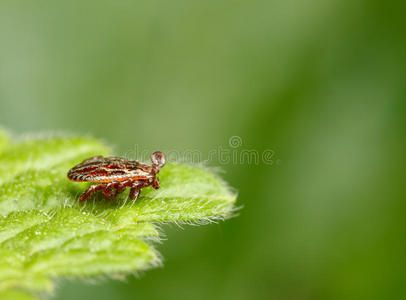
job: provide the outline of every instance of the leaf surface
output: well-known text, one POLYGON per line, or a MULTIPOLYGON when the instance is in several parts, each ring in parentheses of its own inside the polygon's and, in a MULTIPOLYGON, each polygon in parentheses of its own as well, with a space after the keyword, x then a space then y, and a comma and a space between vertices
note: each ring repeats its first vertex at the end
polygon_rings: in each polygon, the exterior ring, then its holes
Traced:
POLYGON ((78 137, 54 136, 31 137, 11 142, 0 130, 0 299, 6 295, 11 299, 31 299, 32 295, 53 290, 53 279, 63 277, 77 277, 81 278, 100 275, 108 275, 112 276, 140 271, 160 264, 159 255, 154 248, 152 241, 159 239, 159 233, 153 224, 162 222, 203 223, 228 217, 232 213, 236 197, 218 176, 205 169, 177 164, 167 164, 159 174, 161 189, 155 190, 149 187, 142 190, 141 195, 136 202, 129 200, 127 191, 120 195, 113 201, 105 200, 99 195, 84 204, 78 202, 78 196, 90 185, 86 183, 74 183, 69 181, 66 176, 67 171, 74 165, 91 156, 109 154, 109 148, 94 139, 78 137))

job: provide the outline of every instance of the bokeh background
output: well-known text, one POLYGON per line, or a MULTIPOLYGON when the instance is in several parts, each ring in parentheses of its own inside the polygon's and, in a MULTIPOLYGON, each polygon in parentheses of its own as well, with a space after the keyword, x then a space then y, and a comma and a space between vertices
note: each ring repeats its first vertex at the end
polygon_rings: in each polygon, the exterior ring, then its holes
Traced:
POLYGON ((363 0, 212 1, 161 0, 117 1, 27 1, 1 0, 0 5, 0 124, 16 134, 43 131, 61 131, 92 135, 114 145, 116 154, 122 155, 134 149, 135 145, 149 149, 176 150, 197 149, 204 155, 220 145, 227 149, 230 136, 240 136, 243 142, 239 149, 272 150, 276 155, 274 164, 236 163, 221 164, 214 159, 207 164, 222 167, 224 178, 239 191, 238 203, 243 207, 238 217, 218 224, 182 229, 165 225, 167 240, 157 247, 165 259, 164 266, 120 282, 105 278, 92 283, 70 280, 59 281, 54 299, 398 299, 406 298, 405 228, 406 72, 406 23, 404 2, 363 0))

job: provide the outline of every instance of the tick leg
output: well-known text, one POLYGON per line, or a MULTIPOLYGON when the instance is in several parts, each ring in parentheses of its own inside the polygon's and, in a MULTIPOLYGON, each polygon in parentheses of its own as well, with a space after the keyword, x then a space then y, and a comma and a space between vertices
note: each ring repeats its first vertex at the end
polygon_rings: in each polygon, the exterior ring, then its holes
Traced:
POLYGON ((129 195, 130 199, 136 200, 140 194, 141 187, 142 188, 146 186, 145 182, 135 181, 133 181, 131 187, 130 193, 129 195))
POLYGON ((126 185, 122 183, 124 182, 116 182, 112 183, 112 190, 114 187, 115 191, 112 195, 112 198, 115 198, 117 195, 121 193, 125 190, 126 186, 126 185))
POLYGON ((114 182, 112 183, 108 183, 103 190, 103 195, 105 199, 109 200, 113 200, 115 197, 117 193, 117 192, 112 193, 113 188, 115 188, 117 184, 118 183, 114 182))
POLYGON ((131 188, 129 196, 130 198, 131 199, 135 201, 138 197, 140 194, 140 189, 137 188, 137 186, 134 186, 132 187, 131 188))
POLYGON ((92 185, 80 196, 79 200, 82 202, 84 202, 88 200, 96 191, 105 189, 106 185, 104 184, 94 184, 96 185, 92 185))
POLYGON ((116 188, 116 195, 120 193, 125 192, 123 191, 127 188, 125 187, 132 187, 134 184, 134 180, 130 179, 123 181, 118 183, 117 187, 116 188))
POLYGON ((126 186, 121 183, 117 183, 119 184, 116 186, 116 191, 115 195, 119 194, 123 192, 124 192, 124 191, 126 187, 126 186))
POLYGON ((107 184, 106 188, 104 189, 103 194, 106 199, 110 200, 114 199, 117 195, 123 192, 127 186, 132 186, 133 184, 133 180, 129 179, 121 182, 114 182, 107 184), (114 193, 113 190, 113 189, 115 189, 114 193))

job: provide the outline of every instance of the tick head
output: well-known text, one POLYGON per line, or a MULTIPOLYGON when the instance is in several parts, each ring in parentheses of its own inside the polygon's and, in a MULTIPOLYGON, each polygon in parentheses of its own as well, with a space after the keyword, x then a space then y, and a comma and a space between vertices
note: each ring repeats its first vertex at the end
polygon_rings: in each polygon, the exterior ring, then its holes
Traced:
POLYGON ((156 172, 159 172, 160 168, 161 168, 164 166, 166 162, 164 154, 161 152, 157 151, 157 152, 152 153, 151 158, 152 165, 156 172))

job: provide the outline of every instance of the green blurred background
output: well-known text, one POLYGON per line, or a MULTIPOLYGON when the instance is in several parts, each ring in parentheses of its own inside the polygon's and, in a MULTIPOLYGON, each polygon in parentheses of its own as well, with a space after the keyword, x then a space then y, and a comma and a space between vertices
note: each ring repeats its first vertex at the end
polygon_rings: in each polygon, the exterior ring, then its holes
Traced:
POLYGON ((96 280, 97 284, 72 280, 59 280, 55 299, 405 299, 406 268, 405 259, 405 201, 406 31, 404 2, 363 0, 212 1, 161 0, 121 1, 27 1, 1 0, 0 8, 0 124, 16 134, 41 131, 64 131, 95 136, 115 146, 115 152, 122 155, 134 149, 135 145, 149 149, 174 150, 197 149, 204 154, 221 145, 227 149, 230 136, 240 136, 244 144, 238 149, 272 150, 275 154, 275 164, 222 164, 214 159, 208 165, 222 167, 224 178, 239 191, 240 216, 218 224, 182 229, 175 226, 163 226, 168 238, 158 247, 164 258, 164 267, 148 271, 137 277, 131 276, 125 281, 116 281, 106 278, 96 280))

